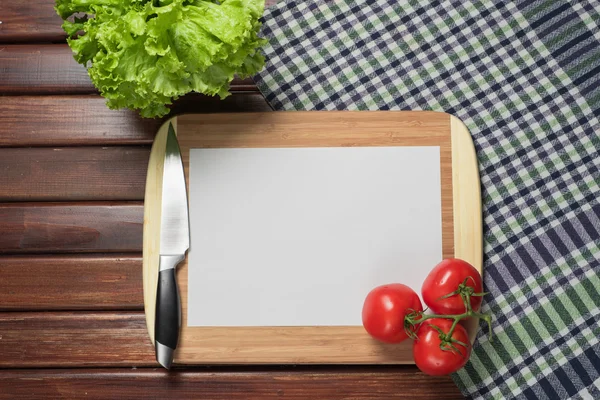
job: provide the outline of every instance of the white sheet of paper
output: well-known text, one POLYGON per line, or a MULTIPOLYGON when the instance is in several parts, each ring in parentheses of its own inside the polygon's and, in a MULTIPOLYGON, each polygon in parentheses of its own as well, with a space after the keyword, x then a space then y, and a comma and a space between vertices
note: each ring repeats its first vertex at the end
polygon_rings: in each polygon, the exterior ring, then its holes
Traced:
POLYGON ((360 325, 362 304, 367 293, 377 285, 395 282, 405 283, 420 293, 421 283, 429 271, 442 257, 440 166, 439 146, 421 147, 256 148, 212 149, 191 149, 190 154, 190 194, 191 246, 189 257, 188 326, 315 326, 360 325))

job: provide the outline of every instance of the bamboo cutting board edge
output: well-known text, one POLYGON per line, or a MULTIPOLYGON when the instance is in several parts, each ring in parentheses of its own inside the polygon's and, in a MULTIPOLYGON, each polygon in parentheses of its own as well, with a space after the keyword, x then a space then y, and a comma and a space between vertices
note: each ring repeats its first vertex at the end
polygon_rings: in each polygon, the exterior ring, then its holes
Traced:
POLYGON ((173 124, 175 131, 177 130, 177 118, 175 117, 165 122, 159 129, 154 141, 148 164, 148 169, 145 192, 143 230, 143 285, 144 305, 147 327, 150 339, 154 346, 154 325, 155 317, 154 313, 156 301, 159 261, 159 252, 162 187, 163 175, 164 159, 169 123, 173 124))
MULTIPOLYGON (((444 240, 444 257, 451 256, 465 259, 482 272, 482 228, 480 182, 474 146, 467 128, 459 119, 448 114, 426 111, 405 111, 359 112, 328 112, 246 113, 220 115, 184 115, 167 120, 157 133, 151 155, 147 179, 144 224, 144 300, 149 338, 154 341, 154 313, 158 264, 158 240, 160 229, 160 206, 162 178, 162 163, 154 164, 163 158, 169 121, 174 123, 179 138, 187 176, 190 147, 245 147, 238 142, 231 142, 231 130, 239 131, 242 120, 247 132, 247 147, 307 147, 308 143, 319 145, 336 145, 327 141, 328 126, 320 126, 319 130, 312 134, 306 130, 311 123, 321 124, 331 118, 331 132, 338 136, 337 145, 375 146, 382 145, 406 145, 406 139, 417 145, 426 145, 447 139, 447 153, 452 155, 441 160, 442 178, 452 183, 446 191, 451 197, 451 219, 450 224, 452 243, 444 240), (194 136, 191 142, 197 141, 200 146, 190 144, 189 135, 180 133, 199 122, 203 134, 194 136), (384 133, 361 135, 352 133, 373 126, 379 126, 375 131, 384 133), (219 123, 229 125, 215 133, 206 127, 219 123), (403 138, 397 131, 413 132, 403 138), (280 132, 276 126, 277 123, 287 124, 280 132), (298 114, 312 113, 309 119, 298 114), (365 114, 372 118, 362 121, 365 114), (439 123, 426 123, 432 119, 439 123), (301 122, 291 123, 295 118, 301 122)), ((412 363, 412 351, 408 341, 398 345, 382 345, 369 338, 361 327, 243 327, 229 328, 187 327, 187 259, 178 269, 183 311, 180 344, 175 354, 175 362, 185 364, 245 364, 278 363, 393 364, 412 363), (273 346, 274 341, 286 342, 284 346, 273 346)), ((467 325, 472 341, 477 331, 477 321, 469 321, 467 325)), ((448 222, 443 219, 443 229, 448 230, 448 222)))

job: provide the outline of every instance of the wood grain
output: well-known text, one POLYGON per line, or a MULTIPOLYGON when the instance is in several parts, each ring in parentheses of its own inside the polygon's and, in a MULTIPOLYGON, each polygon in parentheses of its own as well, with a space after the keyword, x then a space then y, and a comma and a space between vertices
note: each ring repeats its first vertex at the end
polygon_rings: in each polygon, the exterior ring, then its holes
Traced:
POLYGON ((65 32, 61 29, 62 20, 53 9, 55 2, 54 0, 39 0, 17 1, 4 0, 0 2, 0 20, 2 23, 0 26, 0 43, 23 42, 45 42, 64 41, 66 36, 65 32))
POLYGON ((156 366, 153 348, 147 336, 145 323, 142 312, 0 312, 0 355, 0 368, 13 368, 87 366, 156 366))
POLYGON ((150 340, 154 344, 155 309, 157 290, 159 267, 160 241, 160 231, 162 211, 162 193, 164 165, 164 158, 166 151, 166 143, 170 125, 177 131, 177 118, 172 118, 164 123, 157 133, 152 149, 147 174, 144 215, 143 238, 143 279, 144 303, 147 307, 146 312, 146 322, 150 340))
POLYGON ((2 75, 0 82, 0 92, 4 94, 83 94, 96 93, 97 91, 90 81, 86 69, 74 60, 71 49, 65 44, 48 45, 10 45, 2 46, 0 53, 0 68, 2 75))
MULTIPOLYGON (((452 154, 453 209, 454 227, 454 237, 455 257, 465 260, 472 265, 483 275, 483 225, 481 187, 477 157, 471 135, 463 122, 455 116, 451 116, 452 154)), ((469 318, 464 324, 468 331, 471 342, 475 340, 479 321, 475 318, 469 318)))
POLYGON ((474 145, 470 134, 466 126, 457 117, 451 116, 452 154, 452 170, 453 196, 455 200, 453 204, 453 213, 455 221, 455 234, 454 239, 456 256, 470 263, 481 273, 483 272, 483 243, 472 244, 472 239, 477 238, 482 238, 482 217, 481 188, 478 163, 474 145))
MULTIPOLYGON (((0 3, 0 35, 0 43, 4 43, 27 42, 31 43, 56 42, 64 42, 66 38, 66 34, 61 27, 63 21, 54 10, 55 0, 32 0, 22 1, 2 0, 0 3)), ((278 0, 265 0, 266 6, 270 6, 276 3, 278 0)))
POLYGON ((0 107, 3 111, 0 115, 0 146, 50 146, 128 144, 150 144, 162 121, 141 118, 135 112, 127 110, 110 110, 106 107, 104 99, 99 96, 0 96, 0 107))
MULTIPOLYGON (((169 373, 161 369, 146 370, 74 371, 21 370, 17 371, 0 371, 0 387, 36 389, 40 396, 59 395, 73 398, 68 391, 89 388, 88 397, 92 395, 104 398, 147 397, 150 392, 154 394, 165 391, 180 398, 202 394, 204 398, 263 398, 267 396, 288 396, 292 398, 339 398, 382 398, 397 395, 401 398, 431 398, 458 398, 458 391, 449 377, 434 378, 423 375, 414 367, 314 367, 297 368, 265 367, 258 369, 247 366, 229 371, 225 368, 194 371, 177 370, 169 373), (60 386, 66 391, 52 392, 60 386), (132 375, 122 375, 123 371, 132 375), (20 384, 7 385, 12 382, 20 384)), ((153 349, 147 336, 143 312, 27 312, 0 313, 0 355, 0 368, 110 367, 155 366, 153 349)), ((2 390, 0 397, 15 393, 2 390)))
POLYGON ((0 148, 0 201, 71 201, 94 200, 143 200, 146 174, 148 163, 150 147, 79 147, 57 148, 0 148))
MULTIPOLYGON (((450 116, 443 112, 338 112, 242 113, 223 115, 183 115, 175 118, 186 175, 189 171, 189 149, 212 147, 305 147, 338 146, 410 146, 427 145, 440 147, 442 211, 442 252, 444 258, 454 256, 453 189, 453 166, 450 116)), ((362 327, 189 327, 183 324, 180 345, 175 354, 175 362, 186 364, 211 363, 376 363, 388 364, 412 362, 412 352, 409 342, 395 346, 384 346, 370 339, 362 327)), ((147 312, 149 335, 153 337, 153 314, 155 298, 156 275, 148 272, 156 270, 158 259, 158 242, 159 234, 158 217, 148 218, 152 210, 160 207, 160 193, 146 193, 147 211, 145 229, 145 241, 154 245, 144 247, 144 287, 151 291, 145 294, 145 308, 147 312)), ((187 321, 187 261, 177 269, 182 301, 182 320, 187 321)), ((149 169, 147 188, 152 191, 160 190, 160 165, 149 169)), ((152 150, 155 162, 163 160, 165 130, 152 150)), ((476 238, 468 239, 469 231, 462 231, 462 238, 472 245, 476 238)), ((474 167, 469 163, 456 167, 466 169, 474 167)), ((465 213, 457 218, 468 218, 465 213)))
MULTIPOLYGON (((98 92, 90 79, 84 66, 77 63, 73 57, 72 51, 67 44, 40 44, 38 45, 10 45, 2 46, 0 53, 0 71, 2 71, 2 78, 0 82, 0 93, 13 95, 52 94, 94 94, 98 92)), ((251 78, 243 79, 236 78, 232 81, 230 91, 235 92, 259 92, 251 78)))
POLYGON ((142 243, 143 204, 139 202, 117 203, 104 202, 98 203, 79 203, 6 203, 0 205, 0 253, 39 253, 142 252, 142 243))
MULTIPOLYGON (((143 119, 136 112, 128 110, 111 110, 107 108, 102 97, 94 95, 86 96, 0 96, 0 139, 0 147, 50 146, 105 145, 128 145, 139 144, 150 145, 157 131, 164 121, 160 119, 143 119)), ((271 109, 262 96, 257 94, 241 94, 228 97, 224 100, 200 95, 190 95, 182 97, 173 106, 172 115, 188 113, 207 113, 257 111, 270 111, 271 109)))
POLYGON ((445 140, 449 143, 449 114, 427 111, 359 111, 292 111, 267 114, 261 113, 228 115, 187 115, 178 117, 179 129, 190 133, 182 137, 183 145, 192 145, 202 147, 295 147, 318 146, 363 146, 406 145, 414 146, 429 145, 437 145, 445 140))
POLYGON ((6 388, 0 393, 0 399, 26 398, 31 399, 83 398, 88 399, 147 399, 150 394, 154 398, 237 400, 299 399, 358 400, 379 399, 427 399, 448 400, 463 399, 458 390, 449 377, 429 377, 417 371, 414 366, 398 367, 333 367, 309 369, 297 368, 243 369, 203 369, 171 372, 149 369, 30 370, 0 371, 0 387, 6 388))
POLYGON ((15 310, 75 310, 79 309, 92 310, 143 310, 142 285, 142 260, 140 254, 123 254, 119 255, 98 255, 14 256, 0 256, 0 274, 2 281, 0 288, 0 311, 15 310))

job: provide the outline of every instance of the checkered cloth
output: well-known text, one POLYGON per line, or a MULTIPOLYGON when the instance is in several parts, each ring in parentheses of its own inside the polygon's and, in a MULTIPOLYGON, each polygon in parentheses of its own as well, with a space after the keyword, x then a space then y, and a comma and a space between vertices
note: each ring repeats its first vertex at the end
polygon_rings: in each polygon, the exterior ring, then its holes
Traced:
POLYGON ((446 111, 464 120, 474 139, 480 166, 484 214, 485 272, 486 297, 482 311, 494 314, 494 339, 491 343, 486 329, 480 329, 469 364, 453 376, 465 396, 472 398, 528 398, 533 399, 600 398, 600 280, 598 276, 600 269, 600 121, 600 4, 596 1, 535 0, 501 1, 452 0, 440 1, 406 0, 301 0, 281 2, 265 12, 263 34, 268 40, 266 69, 255 78, 258 86, 275 110, 393 109, 446 111))

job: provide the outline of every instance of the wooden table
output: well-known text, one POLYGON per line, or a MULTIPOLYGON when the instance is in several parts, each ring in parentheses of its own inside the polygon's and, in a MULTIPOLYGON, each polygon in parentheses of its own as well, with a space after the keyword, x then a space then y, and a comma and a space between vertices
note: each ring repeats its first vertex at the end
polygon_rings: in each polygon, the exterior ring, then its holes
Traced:
MULTIPOLYGON (((296 398, 326 399, 419 398, 454 399, 462 397, 449 377, 433 378, 420 373, 414 366, 278 366, 198 367, 168 371, 158 368, 144 322, 142 290, 142 223, 145 176, 150 146, 161 120, 144 120, 133 112, 108 110, 87 77, 86 71, 73 60, 51 0, 5 1, 0 2, 0 170, 0 398, 84 398, 112 399, 159 397, 241 399, 296 398)), ((223 101, 199 95, 184 96, 173 108, 172 115, 190 112, 200 113, 271 110, 251 80, 235 81, 233 96, 223 101)))

